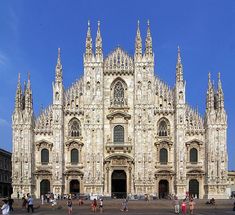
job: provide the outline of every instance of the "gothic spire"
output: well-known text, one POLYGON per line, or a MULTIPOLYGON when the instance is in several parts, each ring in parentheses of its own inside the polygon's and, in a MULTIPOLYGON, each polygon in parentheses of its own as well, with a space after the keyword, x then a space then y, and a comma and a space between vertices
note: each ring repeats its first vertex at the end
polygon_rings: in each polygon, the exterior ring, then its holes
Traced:
POLYGON ((30 78, 30 74, 28 71, 28 78, 26 86, 25 95, 25 102, 24 100, 25 104, 25 109, 31 110, 32 108, 32 94, 31 85, 30 78))
POLYGON ((213 85, 211 81, 211 76, 209 72, 208 75, 208 83, 207 96, 206 109, 209 111, 214 109, 214 90, 213 85))
POLYGON ((135 56, 137 57, 141 57, 142 55, 142 42, 140 30, 139 24, 139 20, 138 19, 137 31, 135 41, 135 56))
POLYGON ((16 93, 15 100, 15 109, 20 110, 22 109, 22 91, 20 79, 20 73, 18 73, 18 80, 16 93))
POLYGON ((98 26, 96 40, 96 57, 101 57, 101 58, 103 57, 102 44, 102 39, 100 31, 100 21, 98 21, 98 26))
POLYGON ((145 44, 145 55, 147 56, 151 56, 153 55, 152 48, 152 39, 150 29, 150 24, 149 19, 147 23, 148 25, 147 30, 147 34, 145 44))
POLYGON ((178 53, 177 57, 176 72, 176 81, 178 82, 182 82, 183 80, 183 67, 181 61, 181 57, 180 48, 178 45, 178 53))
POLYGON ((217 106, 220 110, 224 108, 224 96, 222 86, 220 75, 220 71, 218 74, 218 88, 217 92, 218 104, 217 106))
POLYGON ((86 39, 86 49, 85 54, 86 58, 92 57, 93 53, 92 48, 92 41, 91 32, 90 25, 90 21, 88 21, 88 27, 86 39))
POLYGON ((56 73, 55 82, 60 83, 62 83, 62 71, 61 56, 61 51, 59 47, 58 49, 58 54, 56 67, 55 72, 56 73))

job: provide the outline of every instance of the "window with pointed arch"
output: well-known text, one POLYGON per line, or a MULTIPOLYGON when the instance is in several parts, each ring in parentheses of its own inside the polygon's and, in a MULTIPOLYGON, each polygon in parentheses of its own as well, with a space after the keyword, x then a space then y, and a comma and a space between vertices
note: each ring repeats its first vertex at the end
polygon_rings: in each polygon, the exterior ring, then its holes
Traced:
POLYGON ((169 136, 169 121, 166 119, 161 119, 158 124, 158 136, 169 136))
POLYGON ((121 106, 125 105, 124 104, 124 87, 122 82, 121 81, 117 81, 114 87, 114 93, 113 91, 114 95, 113 93, 114 99, 114 105, 121 106))
POLYGON ((44 149, 41 150, 41 162, 43 165, 47 165, 49 162, 49 150, 44 148, 44 149))
POLYGON ((71 163, 74 164, 78 164, 79 162, 79 155, 78 150, 74 148, 74 149, 71 150, 71 163))
POLYGON ((168 160, 168 153, 167 149, 163 148, 161 148, 160 151, 160 157, 159 155, 160 159, 160 164, 167 164, 168 160))
POLYGON ((120 125, 117 125, 114 127, 113 138, 114 143, 124 143, 124 127, 120 125))
POLYGON ((77 138, 75 137, 80 137, 81 135, 81 124, 79 120, 75 118, 73 118, 69 123, 69 136, 72 137, 77 138))
POLYGON ((198 150, 196 148, 192 148, 191 150, 190 148, 190 163, 197 163, 198 161, 198 150))

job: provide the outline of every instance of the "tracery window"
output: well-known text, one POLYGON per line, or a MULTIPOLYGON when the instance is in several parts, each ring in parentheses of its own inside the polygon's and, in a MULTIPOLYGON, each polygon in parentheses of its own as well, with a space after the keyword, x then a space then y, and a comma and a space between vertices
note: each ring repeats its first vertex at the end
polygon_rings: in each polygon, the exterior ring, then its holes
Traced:
POLYGON ((41 152, 41 162, 43 165, 47 165, 49 162, 49 150, 47 149, 42 149, 41 152))
POLYGON ((190 148, 190 162, 193 163, 197 163, 198 161, 198 152, 196 148, 192 148, 191 150, 190 148))
POLYGON ((77 164, 79 161, 79 157, 78 150, 76 149, 72 149, 71 152, 71 163, 73 164, 77 164))
POLYGON ((77 137, 81 136, 81 125, 79 120, 75 118, 71 120, 69 124, 69 136, 73 137, 77 137))
POLYGON ((158 127, 158 136, 168 136, 169 134, 168 133, 167 122, 165 120, 161 120, 158 127))
POLYGON ((167 164, 168 160, 168 153, 167 149, 163 148, 161 148, 160 151, 160 163, 163 164, 167 164))
POLYGON ((114 127, 114 134, 113 132, 114 137, 113 140, 114 138, 114 143, 124 143, 124 127, 120 125, 118 125, 114 127))
POLYGON ((124 88, 122 83, 120 82, 122 81, 118 81, 115 85, 114 90, 114 105, 124 105, 124 88))

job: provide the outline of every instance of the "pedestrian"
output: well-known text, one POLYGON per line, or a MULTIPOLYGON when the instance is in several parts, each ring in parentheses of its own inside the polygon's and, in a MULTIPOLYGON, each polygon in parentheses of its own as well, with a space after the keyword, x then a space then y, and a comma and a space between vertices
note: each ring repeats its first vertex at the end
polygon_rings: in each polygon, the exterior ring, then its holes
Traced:
POLYGON ((179 201, 177 196, 174 197, 174 203, 173 201, 174 206, 174 210, 176 214, 179 214, 179 201))
POLYGON ((41 203, 43 206, 44 202, 44 195, 42 193, 41 198, 41 203))
POLYGON ((11 197, 8 199, 8 203, 10 211, 10 212, 15 210, 13 210, 13 205, 14 201, 11 197))
POLYGON ((100 213, 103 213, 103 199, 101 198, 99 202, 99 205, 100 213))
POLYGON ((195 206, 195 203, 192 197, 189 203, 190 215, 193 215, 194 210, 195 206))
POLYGON ((33 201, 33 200, 32 196, 28 195, 28 202, 27 200, 28 205, 27 210, 29 214, 30 210, 31 208, 32 214, 34 212, 33 201))
POLYGON ((68 210, 68 215, 71 215, 72 213, 72 202, 71 198, 68 198, 67 204, 68 210))
POLYGON ((27 208, 27 200, 25 196, 26 195, 23 195, 22 200, 22 208, 24 208, 22 209, 27 208))
POLYGON ((121 211, 128 211, 128 199, 126 199, 128 198, 124 199, 122 203, 122 207, 121 211))
POLYGON ((10 210, 10 208, 8 204, 8 201, 5 199, 1 201, 3 201, 3 204, 1 208, 2 214, 3 215, 8 215, 10 210))
POLYGON ((93 201, 92 206, 93 208, 92 209, 94 213, 96 213, 97 207, 97 202, 96 197, 93 201))
POLYGON ((186 200, 184 199, 181 205, 181 207, 182 215, 186 215, 186 200))

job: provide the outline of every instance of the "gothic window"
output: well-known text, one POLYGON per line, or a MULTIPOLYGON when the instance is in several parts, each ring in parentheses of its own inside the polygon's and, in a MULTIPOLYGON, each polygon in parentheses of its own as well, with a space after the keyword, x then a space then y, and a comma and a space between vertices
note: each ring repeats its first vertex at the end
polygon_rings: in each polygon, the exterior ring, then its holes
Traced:
POLYGON ((118 81, 115 85, 114 90, 114 105, 120 105, 118 106, 122 105, 120 106, 124 105, 124 88, 122 83, 120 82, 122 81, 118 81))
POLYGON ((168 160, 168 153, 167 149, 163 148, 161 148, 160 151, 160 163, 163 164, 167 164, 168 160))
POLYGON ((168 136, 168 133, 167 124, 165 120, 161 120, 158 127, 158 136, 168 136))
POLYGON ((77 137, 81 136, 81 128, 80 121, 77 119, 76 118, 72 119, 69 123, 69 136, 73 137, 77 137))
POLYGON ((78 150, 76 149, 72 149, 71 152, 71 163, 73 164, 77 164, 79 161, 78 154, 78 150))
POLYGON ((124 127, 120 125, 118 125, 114 127, 114 143, 124 143, 124 127))
POLYGON ((41 152, 41 163, 45 165, 47 165, 49 162, 49 153, 48 149, 42 149, 41 152))
POLYGON ((198 161, 198 152, 196 148, 192 148, 191 150, 190 148, 190 162, 193 163, 197 163, 198 161))

